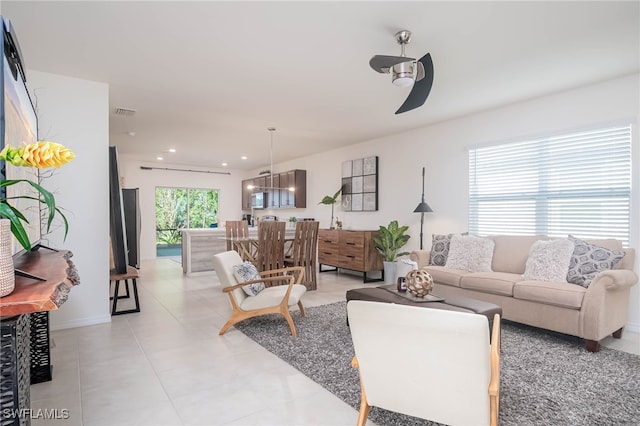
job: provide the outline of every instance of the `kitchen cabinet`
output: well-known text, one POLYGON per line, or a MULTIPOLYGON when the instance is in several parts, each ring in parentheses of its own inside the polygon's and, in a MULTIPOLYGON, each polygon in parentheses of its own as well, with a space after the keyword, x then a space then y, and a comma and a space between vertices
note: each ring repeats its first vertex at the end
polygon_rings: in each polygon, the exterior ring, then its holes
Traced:
POLYGON ((266 209, 283 209, 306 208, 306 170, 301 170, 297 169, 289 171, 273 174, 273 184, 272 184, 270 175, 264 175, 257 178, 242 180, 242 210, 251 210, 251 195, 255 192, 266 192, 267 196, 266 209), (248 189, 249 184, 259 188, 257 189, 248 189), (289 188, 295 188, 291 192, 289 188))

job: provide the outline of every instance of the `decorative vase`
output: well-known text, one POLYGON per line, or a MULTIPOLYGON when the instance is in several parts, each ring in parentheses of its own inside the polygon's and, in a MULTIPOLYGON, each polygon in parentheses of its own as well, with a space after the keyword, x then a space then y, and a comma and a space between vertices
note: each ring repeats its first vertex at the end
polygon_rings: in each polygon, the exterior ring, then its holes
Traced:
POLYGON ((407 291, 417 297, 424 297, 428 295, 431 291, 433 287, 433 277, 423 268, 419 270, 414 270, 408 273, 406 277, 406 281, 407 291))
POLYGON ((397 265, 396 261, 391 262, 387 261, 383 261, 384 273, 384 280, 385 284, 397 284, 397 265))
POLYGON ((14 291, 15 285, 15 274, 11 249, 11 241, 12 235, 10 225, 11 222, 7 219, 0 219, 0 297, 4 297, 14 291))

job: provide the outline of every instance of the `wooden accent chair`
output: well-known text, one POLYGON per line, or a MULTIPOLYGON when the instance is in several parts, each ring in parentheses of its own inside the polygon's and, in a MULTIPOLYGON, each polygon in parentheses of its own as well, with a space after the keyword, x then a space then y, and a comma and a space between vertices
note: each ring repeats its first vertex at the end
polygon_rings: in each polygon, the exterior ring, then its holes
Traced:
POLYGON ((258 230, 258 245, 255 265, 259 272, 267 271, 284 268, 285 234, 286 222, 265 221, 259 223, 258 230))
POLYGON ((363 301, 350 301, 347 306, 348 316, 355 353, 351 366, 359 369, 361 388, 361 404, 357 425, 365 425, 371 406, 377 407, 449 425, 497 425, 499 405, 500 316, 495 314, 490 341, 488 319, 483 315, 387 303, 363 301))
POLYGON ((241 321, 249 318, 267 314, 280 314, 284 316, 289 326, 293 337, 297 335, 295 327, 289 311, 289 307, 297 304, 303 317, 306 316, 303 304, 300 299, 306 291, 306 287, 300 284, 304 274, 304 267, 294 267, 260 272, 261 279, 243 282, 239 283, 233 272, 233 267, 242 263, 242 259, 236 251, 228 251, 214 255, 213 260, 215 270, 223 287, 223 292, 227 293, 232 309, 231 316, 218 333, 223 335, 228 328, 241 321), (266 288, 254 296, 248 296, 241 287, 255 282, 264 282, 266 288))
POLYGON ((310 290, 317 290, 317 247, 319 222, 315 221, 300 221, 296 223, 295 237, 292 243, 290 256, 285 257, 285 266, 302 266, 305 270, 303 284, 310 290))
POLYGON ((231 238, 249 238, 248 223, 245 219, 241 221, 225 221, 226 242, 227 246, 227 252, 234 249, 231 238))

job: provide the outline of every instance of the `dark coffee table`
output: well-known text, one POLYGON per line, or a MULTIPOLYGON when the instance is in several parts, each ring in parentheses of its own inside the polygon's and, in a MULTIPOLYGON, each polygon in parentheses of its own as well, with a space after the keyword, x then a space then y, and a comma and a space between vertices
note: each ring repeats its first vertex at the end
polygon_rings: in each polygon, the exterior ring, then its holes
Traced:
POLYGON ((400 304, 434 309, 438 309, 479 314, 488 317, 490 330, 492 326, 493 318, 496 313, 502 315, 502 310, 500 306, 490 303, 470 298, 459 296, 446 297, 443 301, 425 302, 412 300, 398 293, 397 291, 388 289, 396 286, 391 284, 391 286, 371 287, 354 289, 346 291, 346 299, 348 303, 351 300, 359 300, 400 304))

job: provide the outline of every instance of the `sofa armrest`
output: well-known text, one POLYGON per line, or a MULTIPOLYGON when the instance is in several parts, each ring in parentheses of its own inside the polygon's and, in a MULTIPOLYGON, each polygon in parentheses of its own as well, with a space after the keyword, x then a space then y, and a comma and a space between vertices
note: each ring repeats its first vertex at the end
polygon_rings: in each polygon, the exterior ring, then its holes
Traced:
POLYGON ((615 291, 627 289, 635 285, 638 281, 638 276, 634 271, 628 270, 608 270, 598 273, 591 283, 589 289, 593 286, 603 286, 608 291, 615 291))
POLYGON ((415 250, 410 253, 410 260, 417 262, 418 266, 418 268, 421 268, 429 265, 430 257, 430 250, 415 250))
POLYGON ((625 326, 628 319, 628 314, 630 295, 630 288, 638 282, 638 277, 634 271, 626 270, 612 270, 600 272, 594 279, 588 287, 583 300, 581 311, 582 337, 589 340, 598 341, 625 326))

